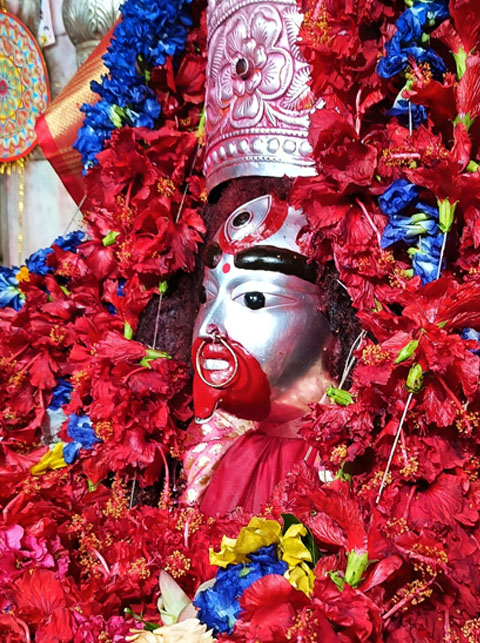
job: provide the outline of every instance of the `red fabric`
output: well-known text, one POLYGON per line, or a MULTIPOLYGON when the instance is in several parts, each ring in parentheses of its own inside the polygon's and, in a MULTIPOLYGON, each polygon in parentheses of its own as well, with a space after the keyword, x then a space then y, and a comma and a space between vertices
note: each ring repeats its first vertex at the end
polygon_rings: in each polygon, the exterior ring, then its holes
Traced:
MULTIPOLYGON (((206 515, 213 516, 218 513, 223 514, 233 510, 240 506, 253 513, 257 512, 268 499, 275 485, 283 479, 293 466, 303 460, 309 448, 302 438, 284 438, 255 432, 246 434, 238 439, 222 459, 206 491, 201 504, 201 509, 206 515)), ((311 460, 315 459, 315 453, 311 453, 311 460)))
POLYGON ((102 58, 110 44, 116 24, 108 32, 93 52, 43 114, 37 119, 35 129, 37 136, 38 143, 45 156, 64 184, 67 190, 78 205, 83 201, 85 194, 81 157, 80 153, 72 147, 77 138, 79 130, 83 122, 84 116, 79 107, 85 103, 94 104, 99 100, 99 96, 90 89, 91 80, 101 81, 102 75, 108 72, 102 58))

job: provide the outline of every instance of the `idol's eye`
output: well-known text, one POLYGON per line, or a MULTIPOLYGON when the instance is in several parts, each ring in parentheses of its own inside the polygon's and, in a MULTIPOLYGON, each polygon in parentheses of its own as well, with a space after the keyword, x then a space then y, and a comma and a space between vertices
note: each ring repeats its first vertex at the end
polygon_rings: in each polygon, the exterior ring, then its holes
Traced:
POLYGON ((249 308, 253 310, 257 310, 265 307, 266 302, 265 300, 265 296, 263 293, 256 291, 251 291, 253 292, 248 292, 243 295, 244 304, 249 308))
POLYGON ((270 292, 267 283, 262 291, 253 290, 254 286, 261 287, 261 284, 250 284, 251 291, 247 285, 243 284, 239 287, 235 288, 232 293, 232 298, 235 302, 252 310, 259 310, 263 308, 270 308, 278 306, 290 306, 296 304, 297 299, 287 295, 282 290, 282 294, 274 292, 270 292))

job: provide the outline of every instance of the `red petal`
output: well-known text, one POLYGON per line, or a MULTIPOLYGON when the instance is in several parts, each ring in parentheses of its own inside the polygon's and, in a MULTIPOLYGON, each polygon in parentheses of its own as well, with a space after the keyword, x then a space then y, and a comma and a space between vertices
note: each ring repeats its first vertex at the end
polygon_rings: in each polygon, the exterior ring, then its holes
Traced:
POLYGON ((468 57, 466 64, 466 70, 458 85, 457 94, 457 108, 459 116, 469 115, 472 121, 480 112, 480 55, 476 54, 468 57))

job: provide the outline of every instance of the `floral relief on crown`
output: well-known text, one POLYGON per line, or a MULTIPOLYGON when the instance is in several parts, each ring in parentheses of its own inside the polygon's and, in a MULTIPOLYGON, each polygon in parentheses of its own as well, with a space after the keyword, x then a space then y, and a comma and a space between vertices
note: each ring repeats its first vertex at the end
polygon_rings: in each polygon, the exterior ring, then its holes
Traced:
POLYGON ((238 3, 231 0, 221 0, 209 4, 208 27, 208 62, 206 96, 206 126, 207 146, 205 168, 208 191, 221 182, 235 177, 252 175, 275 176, 303 176, 315 174, 308 137, 309 114, 320 105, 313 105, 309 86, 310 68, 302 56, 296 41, 302 18, 295 0, 284 0, 268 3, 251 0, 238 3))

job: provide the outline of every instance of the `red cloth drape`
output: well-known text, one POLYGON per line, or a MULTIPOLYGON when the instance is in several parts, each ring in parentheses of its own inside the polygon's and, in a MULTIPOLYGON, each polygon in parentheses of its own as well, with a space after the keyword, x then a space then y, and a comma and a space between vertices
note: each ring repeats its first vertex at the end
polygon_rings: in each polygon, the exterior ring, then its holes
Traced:
MULTIPOLYGON (((224 514, 241 506, 250 512, 256 513, 270 496, 276 484, 281 481, 294 466, 303 460, 309 448, 305 441, 299 438, 288 438, 273 436, 255 432, 246 434, 238 439, 222 459, 202 499, 200 508, 205 514, 213 516, 217 513, 224 514)), ((314 461, 316 454, 312 452, 309 462, 314 461)))

